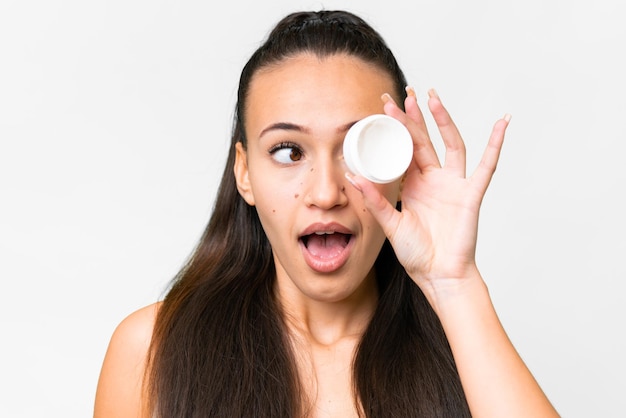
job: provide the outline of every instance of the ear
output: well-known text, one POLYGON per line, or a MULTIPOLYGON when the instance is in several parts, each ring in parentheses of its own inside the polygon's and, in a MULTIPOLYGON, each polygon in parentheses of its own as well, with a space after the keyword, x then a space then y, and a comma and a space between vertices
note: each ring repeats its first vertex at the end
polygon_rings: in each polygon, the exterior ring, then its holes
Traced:
POLYGON ((249 173, 247 159, 247 153, 241 142, 237 142, 236 147, 236 152, 234 168, 234 173, 239 193, 246 202, 251 206, 255 205, 254 195, 253 194, 249 179, 249 173))

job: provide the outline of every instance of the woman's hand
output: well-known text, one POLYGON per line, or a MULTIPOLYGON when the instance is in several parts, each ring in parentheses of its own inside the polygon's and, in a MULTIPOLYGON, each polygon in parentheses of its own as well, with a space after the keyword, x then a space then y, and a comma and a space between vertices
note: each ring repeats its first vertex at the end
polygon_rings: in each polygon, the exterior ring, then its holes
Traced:
POLYGON ((475 261, 475 252, 479 211, 482 200, 496 167, 503 141, 506 128, 510 119, 508 115, 496 122, 480 164, 470 176, 466 176, 466 155, 464 142, 455 125, 434 90, 429 91, 428 105, 445 145, 445 159, 442 165, 432 144, 423 115, 417 103, 414 91, 408 87, 404 113, 387 94, 383 95, 385 113, 401 121, 411 133, 414 145, 413 160, 405 176, 401 194, 402 210, 398 211, 381 195, 373 184, 358 176, 349 177, 353 184, 363 193, 364 203, 380 224, 391 243, 399 260, 413 279, 427 295, 443 286, 458 285, 461 280, 479 276, 475 261))
POLYGON ((405 104, 406 113, 397 107, 388 95, 383 97, 385 113, 403 122, 411 133, 414 143, 414 159, 407 172, 402 191, 402 211, 397 211, 373 184, 357 176, 350 179, 363 195, 364 203, 383 228, 403 266, 422 290, 440 319, 450 345, 472 415, 484 417, 526 417, 530 416, 559 417, 508 338, 497 316, 485 285, 476 266, 475 255, 479 209, 484 195, 496 168, 509 119, 508 115, 496 122, 480 164, 470 176, 466 176, 466 157, 464 143, 456 127, 434 91, 429 92, 428 105, 445 144, 445 161, 441 165, 428 134, 424 120, 411 89, 407 89, 405 104))

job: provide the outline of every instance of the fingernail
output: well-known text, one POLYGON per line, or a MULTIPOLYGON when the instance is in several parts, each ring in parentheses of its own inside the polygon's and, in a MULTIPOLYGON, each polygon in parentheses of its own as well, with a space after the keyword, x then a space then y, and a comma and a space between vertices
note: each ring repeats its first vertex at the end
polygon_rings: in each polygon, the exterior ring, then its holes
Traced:
POLYGON ((384 104, 385 104, 389 102, 393 102, 395 103, 393 99, 388 93, 384 93, 381 97, 382 100, 384 104))
POLYGON ((416 94, 414 88, 410 86, 406 86, 405 89, 407 96, 414 97, 416 97, 416 94))
POLYGON ((430 98, 435 98, 439 100, 440 100, 440 98, 438 94, 434 88, 430 88, 432 89, 428 90, 428 94, 430 98))
POLYGON ((345 176, 346 178, 354 188, 360 192, 362 192, 362 190, 360 186, 356 183, 354 181, 351 175, 347 172, 346 171, 345 176))
POLYGON ((503 119, 508 123, 509 123, 512 117, 512 115, 508 113, 504 115, 503 119))

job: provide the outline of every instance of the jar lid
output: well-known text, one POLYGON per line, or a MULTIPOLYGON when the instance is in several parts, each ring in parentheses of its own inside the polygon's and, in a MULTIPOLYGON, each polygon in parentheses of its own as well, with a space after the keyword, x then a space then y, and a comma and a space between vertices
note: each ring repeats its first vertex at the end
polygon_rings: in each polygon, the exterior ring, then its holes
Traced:
POLYGON ((375 183, 388 183, 400 178, 407 169, 412 159, 413 151, 413 144, 411 136, 406 127, 399 121, 387 115, 381 114, 374 114, 361 119, 349 129, 344 139, 343 148, 344 159, 350 171, 355 174, 360 175, 375 183))

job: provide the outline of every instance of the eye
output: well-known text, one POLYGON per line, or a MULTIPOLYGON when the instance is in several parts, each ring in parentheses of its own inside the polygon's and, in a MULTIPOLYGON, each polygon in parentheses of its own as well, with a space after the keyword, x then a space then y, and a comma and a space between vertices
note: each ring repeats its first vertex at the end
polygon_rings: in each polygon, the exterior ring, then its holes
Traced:
POLYGON ((303 157, 303 153, 301 148, 297 145, 293 143, 281 143, 272 147, 269 152, 272 156, 278 163, 285 164, 290 164, 299 161, 303 157))

